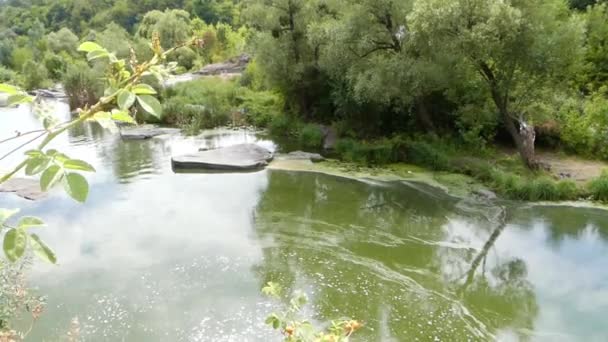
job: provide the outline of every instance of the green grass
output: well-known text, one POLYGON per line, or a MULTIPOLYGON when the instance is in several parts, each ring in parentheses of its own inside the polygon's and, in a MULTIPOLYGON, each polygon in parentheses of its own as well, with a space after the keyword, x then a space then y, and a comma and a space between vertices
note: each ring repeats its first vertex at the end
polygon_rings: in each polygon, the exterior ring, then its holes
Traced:
POLYGON ((588 189, 592 198, 597 201, 608 202, 608 171, 604 171, 600 177, 590 182, 588 186, 588 189))

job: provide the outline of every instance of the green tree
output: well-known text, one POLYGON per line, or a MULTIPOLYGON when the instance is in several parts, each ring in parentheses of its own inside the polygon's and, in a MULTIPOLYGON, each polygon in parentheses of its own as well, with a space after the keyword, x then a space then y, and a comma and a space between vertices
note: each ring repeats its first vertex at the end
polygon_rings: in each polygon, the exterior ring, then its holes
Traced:
POLYGON ((56 53, 64 52, 73 53, 78 44, 79 39, 69 28, 63 28, 56 32, 52 32, 47 35, 47 40, 48 46, 50 50, 56 53))
POLYGON ((592 91, 598 89, 603 86, 608 86, 608 4, 601 4, 589 8, 586 14, 586 36, 585 61, 585 66, 582 74, 583 80, 583 86, 592 91))
POLYGON ((531 168, 537 168, 535 156, 535 132, 534 123, 539 119, 540 105, 550 96, 549 92, 565 79, 565 75, 576 61, 581 49, 581 26, 570 17, 568 7, 561 0, 546 0, 534 2, 519 0, 506 1, 495 0, 430 0, 416 2, 410 20, 412 34, 421 50, 428 54, 439 49, 445 54, 459 54, 477 73, 487 88, 506 129, 512 138, 524 163, 531 168))
POLYGON ((188 40, 192 32, 190 25, 190 15, 188 12, 181 10, 166 10, 163 12, 155 10, 145 15, 139 27, 138 34, 141 37, 151 39, 156 32, 158 34, 164 48, 165 47, 176 46, 188 40))
POLYGON ((302 113, 308 118, 313 118, 316 113, 323 113, 332 109, 323 106, 332 100, 328 99, 331 92, 327 85, 327 78, 318 65, 320 46, 320 42, 309 42, 308 29, 309 25, 324 18, 329 14, 322 1, 284 0, 249 0, 244 2, 246 9, 244 15, 245 20, 259 31, 253 38, 256 57, 259 66, 267 76, 271 85, 283 92, 289 100, 293 111, 302 113))

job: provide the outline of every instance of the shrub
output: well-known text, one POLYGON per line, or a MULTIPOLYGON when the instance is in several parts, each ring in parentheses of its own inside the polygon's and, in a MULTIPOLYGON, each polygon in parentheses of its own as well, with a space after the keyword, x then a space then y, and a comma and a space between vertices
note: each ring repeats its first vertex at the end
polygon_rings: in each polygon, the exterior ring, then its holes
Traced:
POLYGON ((294 134, 297 130, 298 122, 292 119, 287 115, 280 115, 273 118, 269 125, 269 131, 272 136, 277 137, 288 137, 294 134))
POLYGON ((426 166, 434 170, 449 170, 449 159, 446 154, 429 143, 422 141, 412 141, 408 144, 406 153, 408 161, 418 165, 426 166))
POLYGON ((312 124, 307 124, 302 127, 299 133, 299 142, 301 146, 305 148, 320 149, 323 145, 324 135, 321 129, 318 125, 312 124))
POLYGON ((386 139, 370 143, 368 142, 359 142, 355 140, 346 138, 338 140, 336 144, 336 151, 343 160, 370 165, 379 165, 386 164, 397 161, 396 159, 395 146, 391 140, 386 139))
POLYGON ((608 171, 604 171, 600 177, 590 182, 588 187, 592 197, 595 200, 604 202, 608 202, 608 171))
POLYGON ((103 84, 100 80, 100 75, 86 63, 81 61, 68 65, 68 66, 66 71, 62 78, 62 83, 69 98, 71 108, 81 108, 88 104, 92 104, 96 103, 103 93, 103 84))
POLYGON ((164 91, 163 95, 164 101, 163 108, 164 112, 162 120, 165 123, 178 125, 185 129, 191 133, 195 133, 199 130, 205 128, 211 128, 228 124, 231 120, 236 121, 240 115, 236 108, 238 88, 234 82, 215 79, 201 79, 177 85, 164 91))
POLYGON ((268 91, 255 91, 245 88, 241 88, 242 92, 239 98, 241 108, 243 109, 246 115, 246 119, 248 123, 257 127, 268 127, 274 118, 280 116, 284 107, 284 100, 280 94, 268 91))
POLYGON ((600 91, 587 98, 579 101, 572 100, 566 103, 560 111, 558 115, 561 127, 560 132, 560 139, 568 150, 590 157, 598 157, 604 159, 608 159, 608 117, 606 114, 608 111, 608 99, 600 91))
POLYGON ((193 69, 194 65, 197 58, 197 53, 188 47, 181 47, 171 54, 170 60, 177 62, 179 66, 183 68, 187 71, 193 69))
POLYGON ((530 200, 535 201, 554 201, 562 199, 560 195, 559 191, 557 187, 557 182, 549 178, 545 177, 541 177, 531 183, 531 189, 530 200))
POLYGON ((58 31, 49 33, 47 37, 48 46, 50 50, 56 53, 59 53, 63 51, 70 53, 74 52, 78 44, 79 39, 72 31, 67 28, 63 28, 58 31))
POLYGON ((38 89, 40 88, 49 87, 51 83, 48 77, 48 72, 46 68, 43 64, 37 63, 32 60, 25 62, 22 72, 23 78, 23 87, 28 90, 38 89))
POLYGON ((59 80, 62 76, 66 69, 67 65, 66 61, 60 56, 56 54, 50 53, 46 53, 44 57, 44 65, 48 72, 49 76, 52 80, 59 80))
POLYGON ((0 66, 0 83, 18 83, 14 81, 18 80, 17 79, 17 74, 12 70, 6 68, 1 65, 0 66))
POLYGON ((11 56, 11 65, 14 70, 22 70, 25 63, 34 59, 34 52, 29 48, 25 47, 21 47, 13 50, 11 56))
POLYGON ((559 198, 562 200, 574 200, 578 198, 579 192, 578 186, 572 181, 561 181, 557 183, 557 190, 559 194, 559 198))

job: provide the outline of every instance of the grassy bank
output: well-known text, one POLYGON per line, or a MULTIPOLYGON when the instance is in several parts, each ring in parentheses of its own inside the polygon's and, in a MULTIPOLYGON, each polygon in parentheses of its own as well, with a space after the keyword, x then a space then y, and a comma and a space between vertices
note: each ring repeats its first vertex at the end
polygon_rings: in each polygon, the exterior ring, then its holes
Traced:
MULTIPOLYGON (((388 172, 402 176, 412 176, 412 164, 436 173, 433 180, 450 187, 462 189, 468 187, 474 189, 481 184, 504 198, 525 201, 564 201, 585 200, 608 201, 608 171, 592 181, 584 182, 562 179, 547 171, 532 171, 526 168, 517 156, 506 154, 490 144, 481 148, 456 138, 440 138, 434 135, 395 135, 391 137, 361 139, 346 125, 334 122, 334 127, 340 137, 337 141, 334 150, 328 155, 342 162, 340 168, 353 169, 366 168, 368 172, 388 172)), ((258 128, 266 128, 272 138, 289 150, 303 150, 320 152, 323 146, 324 134, 320 125, 304 122, 284 113, 285 104, 283 98, 275 92, 259 90, 247 83, 247 77, 229 80, 218 78, 205 78, 181 84, 163 91, 164 124, 180 127, 188 134, 195 134, 203 129, 221 126, 254 126, 258 128)))
MULTIPOLYGON (((526 168, 517 156, 504 153, 493 147, 488 147, 478 150, 452 139, 439 138, 431 135, 406 136, 400 135, 395 137, 370 140, 359 140, 351 138, 342 138, 337 141, 333 157, 343 162, 341 169, 367 168, 368 172, 380 172, 386 171, 406 178, 423 172, 412 170, 413 165, 421 167, 425 170, 434 172, 433 180, 448 187, 462 190, 467 187, 472 191, 476 190, 480 184, 493 191, 503 198, 526 201, 572 201, 581 200, 608 201, 608 170, 595 179, 585 182, 578 182, 567 179, 561 179, 548 171, 532 171, 526 168)), ((292 143, 305 150, 307 146, 316 146, 306 137, 316 137, 311 140, 316 143, 320 130, 318 126, 297 124, 293 127, 300 127, 300 132, 289 133, 296 140, 292 143), (315 126, 319 133, 314 134, 308 132, 315 126)), ((283 133, 279 138, 286 138, 283 133)))

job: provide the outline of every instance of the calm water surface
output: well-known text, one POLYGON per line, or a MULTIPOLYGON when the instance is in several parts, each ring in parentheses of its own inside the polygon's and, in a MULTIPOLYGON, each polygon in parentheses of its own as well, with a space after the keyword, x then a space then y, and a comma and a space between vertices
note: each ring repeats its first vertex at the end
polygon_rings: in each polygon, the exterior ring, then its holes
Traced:
MULTIPOLYGON (((88 160, 99 171, 89 176, 91 194, 86 204, 78 205, 57 189, 40 202, 29 202, 12 195, 0 194, 0 207, 21 207, 24 214, 42 216, 49 225, 39 233, 58 252, 59 266, 36 265, 30 280, 48 299, 48 306, 29 341, 65 341, 71 320, 77 316, 83 341, 277 341, 277 337, 262 322, 277 306, 260 295, 260 287, 273 280, 290 289, 302 289, 312 298, 307 313, 321 322, 346 316, 366 321, 366 328, 357 336, 360 341, 608 341, 608 212, 597 209, 532 206, 514 203, 489 204, 453 198, 422 185, 351 180, 317 174, 270 171, 242 174, 174 174, 170 165, 170 156, 208 147, 225 146, 247 141, 274 148, 273 144, 244 131, 210 131, 199 137, 163 137, 141 142, 128 142, 90 125, 61 137, 54 145, 72 157, 88 160), (507 226, 498 224, 503 208, 507 213, 507 226)), ((0 138, 16 130, 37 127, 37 120, 25 109, 0 111, 0 138)), ((18 156, 0 162, 0 170, 7 171, 18 156)), ((55 104, 57 113, 66 113, 66 105, 55 104)), ((4 144, 0 152, 11 149, 4 144)))

